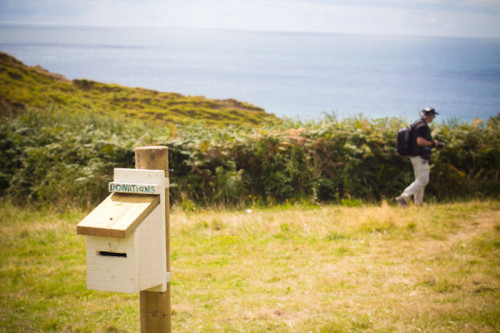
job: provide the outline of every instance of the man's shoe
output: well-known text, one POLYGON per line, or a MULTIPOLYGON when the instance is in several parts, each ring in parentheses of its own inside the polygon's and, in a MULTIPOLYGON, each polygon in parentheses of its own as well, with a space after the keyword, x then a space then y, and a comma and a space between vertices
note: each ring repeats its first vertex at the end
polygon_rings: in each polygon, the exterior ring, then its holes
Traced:
POLYGON ((399 207, 406 207, 407 205, 407 203, 405 199, 401 196, 400 196, 396 198, 397 203, 399 207))

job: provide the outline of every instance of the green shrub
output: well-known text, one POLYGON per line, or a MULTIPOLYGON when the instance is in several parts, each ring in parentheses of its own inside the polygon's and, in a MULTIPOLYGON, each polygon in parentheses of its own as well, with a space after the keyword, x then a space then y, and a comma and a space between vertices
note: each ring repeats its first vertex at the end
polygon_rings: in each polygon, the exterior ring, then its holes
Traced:
MULTIPOLYGON (((176 186, 171 189, 172 202, 186 202, 191 209, 197 205, 219 204, 244 205, 286 203, 297 201, 350 203, 362 201, 376 201, 396 196, 414 179, 409 159, 398 155, 395 149, 395 138, 398 129, 406 124, 398 118, 371 120, 359 116, 340 121, 329 115, 319 121, 302 122, 288 120, 259 129, 247 126, 208 127, 204 123, 173 125, 161 128, 148 127, 140 122, 126 123, 120 120, 99 116, 92 112, 81 114, 76 111, 49 109, 44 111, 29 110, 16 118, 3 120, 0 126, 0 195, 9 196, 20 202, 94 205, 107 195, 106 185, 111 179, 114 167, 134 168, 134 147, 150 144, 161 144, 169 147, 170 179, 176 186)), ((454 120, 432 126, 434 138, 446 142, 446 147, 433 153, 431 179, 427 194, 441 199, 471 197, 498 197, 500 154, 500 114, 484 122, 477 120, 469 124, 454 120)))
POLYGON ((134 126, 125 126, 122 122, 98 117, 93 114, 82 115, 54 110, 40 112, 29 109, 25 114, 2 124, 0 128, 1 165, 0 174, 1 193, 15 198, 20 203, 49 203, 68 204, 72 203, 92 205, 106 195, 106 189, 113 167, 133 167, 133 141, 129 140, 129 133, 134 132, 134 126))

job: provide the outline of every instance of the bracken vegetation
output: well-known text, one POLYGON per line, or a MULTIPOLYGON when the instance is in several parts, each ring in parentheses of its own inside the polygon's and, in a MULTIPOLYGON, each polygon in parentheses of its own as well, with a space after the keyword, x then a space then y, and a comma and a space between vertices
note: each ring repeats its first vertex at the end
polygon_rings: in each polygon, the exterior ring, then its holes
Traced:
MULTIPOLYGON (((329 115, 320 121, 303 123, 295 121, 286 121, 258 129, 247 126, 208 127, 201 123, 154 127, 139 123, 131 123, 89 112, 84 114, 57 109, 29 110, 15 118, 0 123, 0 194, 14 198, 18 202, 70 204, 93 206, 106 195, 107 182, 111 180, 114 167, 134 168, 134 147, 150 144, 160 144, 169 147, 170 177, 174 186, 171 190, 171 199, 188 210, 203 205, 265 206, 280 203, 307 201, 312 203, 335 202, 351 205, 359 204, 359 200, 374 201, 394 197, 414 178, 408 158, 398 155, 395 149, 396 131, 405 124, 401 119, 370 120, 360 117, 339 121, 329 115)), ((435 152, 432 161, 432 180, 428 187, 428 198, 452 199, 478 197, 498 197, 500 154, 500 115, 483 122, 478 120, 468 124, 456 121, 433 125, 434 136, 447 143, 445 148, 435 152)))

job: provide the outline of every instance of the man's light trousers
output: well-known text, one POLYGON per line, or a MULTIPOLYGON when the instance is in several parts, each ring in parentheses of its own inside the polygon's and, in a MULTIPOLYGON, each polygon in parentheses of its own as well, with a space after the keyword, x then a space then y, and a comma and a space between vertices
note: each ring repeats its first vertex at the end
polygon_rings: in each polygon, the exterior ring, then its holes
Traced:
POLYGON ((407 187, 401 195, 406 201, 413 195, 415 204, 423 205, 424 190, 429 181, 430 175, 430 166, 428 161, 419 156, 411 156, 410 159, 413 166, 414 173, 415 177, 415 181, 407 187))

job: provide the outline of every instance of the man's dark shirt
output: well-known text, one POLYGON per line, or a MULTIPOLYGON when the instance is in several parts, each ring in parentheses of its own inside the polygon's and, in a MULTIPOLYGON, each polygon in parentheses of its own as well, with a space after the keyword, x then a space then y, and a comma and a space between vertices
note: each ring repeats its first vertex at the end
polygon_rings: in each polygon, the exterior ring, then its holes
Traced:
POLYGON ((423 118, 416 121, 412 126, 411 137, 410 135, 411 141, 411 156, 420 156, 425 159, 429 161, 431 152, 430 149, 426 149, 426 147, 418 146, 417 141, 417 137, 421 137, 429 141, 433 141, 432 140, 430 129, 423 118))

